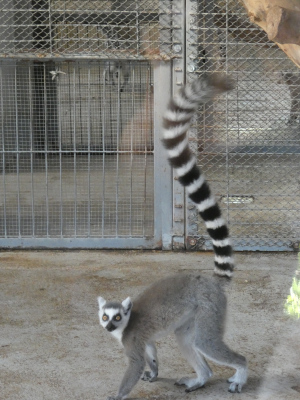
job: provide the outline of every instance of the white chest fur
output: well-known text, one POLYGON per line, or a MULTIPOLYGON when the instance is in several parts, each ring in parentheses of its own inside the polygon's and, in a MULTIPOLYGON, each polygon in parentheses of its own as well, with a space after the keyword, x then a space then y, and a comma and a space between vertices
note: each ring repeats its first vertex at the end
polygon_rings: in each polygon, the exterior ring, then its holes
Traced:
POLYGON ((122 339, 123 331, 121 329, 117 329, 112 332, 111 333, 122 345, 122 339))

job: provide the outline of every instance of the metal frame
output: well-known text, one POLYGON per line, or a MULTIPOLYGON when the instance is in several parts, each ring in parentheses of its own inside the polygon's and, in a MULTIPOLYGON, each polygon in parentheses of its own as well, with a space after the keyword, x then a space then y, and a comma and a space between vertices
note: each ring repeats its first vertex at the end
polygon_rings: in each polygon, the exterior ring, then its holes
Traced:
MULTIPOLYGON (((175 29, 174 33, 177 53, 181 55, 181 57, 173 60, 172 67, 172 96, 185 84, 186 74, 186 25, 187 17, 185 3, 184 6, 180 0, 173 1, 174 9, 182 7, 182 13, 178 13, 175 17, 175 26, 183 28, 181 29, 175 29)), ((172 219, 173 223, 172 230, 172 248, 176 250, 180 250, 185 248, 185 192, 183 187, 178 181, 174 171, 172 171, 172 179, 173 199, 172 203, 173 213, 172 219)))
MULTIPOLYGON (((51 237, 48 228, 45 237, 35 237, 35 230, 33 225, 33 236, 24 237, 20 228, 20 213, 22 206, 22 192, 18 189, 17 223, 20 232, 12 237, 6 232, 0 240, 0 247, 13 248, 158 248, 171 249, 173 245, 172 190, 172 172, 166 161, 160 138, 162 112, 172 92, 172 76, 176 77, 174 88, 182 84, 184 79, 184 49, 185 25, 184 0, 160 0, 150 5, 133 0, 103 3, 93 11, 94 4, 76 4, 69 1, 66 7, 63 2, 49 0, 35 1, 23 0, 13 3, 9 0, 0 0, 3 12, 0 22, 0 55, 15 65, 22 59, 41 62, 35 68, 30 79, 34 79, 35 101, 31 102, 29 124, 26 129, 32 132, 30 142, 20 140, 22 133, 17 125, 11 129, 16 132, 15 143, 11 145, 11 151, 7 151, 7 134, 2 126, 3 173, 2 184, 6 185, 5 177, 6 165, 9 154, 17 157, 13 162, 16 169, 16 180, 20 179, 20 172, 22 151, 27 152, 30 158, 31 177, 35 167, 34 157, 39 153, 41 157, 45 157, 47 227, 49 222, 48 187, 49 174, 47 160, 51 153, 59 154, 60 160, 59 175, 63 173, 61 156, 68 151, 74 155, 73 165, 76 171, 77 158, 80 151, 86 152, 89 160, 92 153, 90 119, 86 119, 88 135, 84 148, 76 147, 76 129, 75 115, 82 112, 75 107, 76 98, 75 79, 81 79, 74 76, 72 86, 74 110, 70 112, 73 117, 73 136, 70 142, 70 148, 63 147, 61 138, 69 128, 61 125, 64 114, 69 111, 64 109, 61 101, 63 89, 61 84, 67 71, 61 70, 60 65, 66 60, 107 60, 113 68, 130 60, 152 60, 153 65, 154 97, 154 201, 154 234, 137 236, 122 235, 101 236, 77 235, 76 222, 76 203, 75 207, 75 232, 66 238, 61 225, 61 234, 51 237), (47 106, 51 101, 51 96, 59 98, 51 112, 54 113, 51 120, 47 106), (91 37, 84 31, 85 26, 93 30, 91 37), (123 40, 131 41, 131 45, 121 46, 123 40), (91 44, 93 40, 100 45, 96 48, 91 44), (21 149, 19 144, 24 142, 27 147, 21 149), (64 36, 61 42, 58 29, 64 36), (67 47, 60 44, 70 42, 67 47), (49 87, 53 95, 49 96, 49 87), (49 127, 46 121, 52 121, 49 127), (81 48, 81 42, 86 44, 81 48)), ((63 182, 60 178, 60 224, 62 225, 62 194, 63 182)), ((107 72, 108 79, 114 79, 113 74, 108 66, 107 72)), ((103 139, 103 153, 110 152, 103 139)), ((6 228, 6 207, 4 203, 4 224, 6 228)), ((85 84, 91 87, 91 81, 89 75, 85 84)), ((32 198, 32 218, 34 218, 34 202, 32 198)), ((14 68, 8 69, 7 74, 13 73, 14 68)), ((77 194, 75 185, 74 201, 76 202, 77 194)), ((117 84, 120 90, 120 82, 118 73, 117 84)), ((87 196, 91 192, 89 182, 87 196)), ((32 97, 32 86, 28 85, 32 97)), ((117 137, 116 147, 120 145, 117 137)), ((31 179, 32 193, 34 183, 31 179)))
MULTIPOLYGON (((158 89, 154 91, 154 102, 156 106, 156 110, 153 123, 154 129, 154 178, 154 232, 153 236, 130 237, 130 235, 120 235, 104 237, 95 237, 95 235, 88 237, 76 236, 76 228, 75 234, 70 237, 52 237, 48 233, 46 237, 23 237, 20 228, 18 237, 10 237, 6 233, 5 237, 0 238, 0 247, 11 248, 122 248, 155 248, 170 247, 171 202, 170 176, 171 172, 170 168, 166 166, 164 150, 161 143, 160 135, 162 112, 170 96, 171 88, 171 62, 155 62, 153 72, 154 86, 158 89), (163 174, 160 172, 163 168, 163 174)), ((47 167, 48 169, 47 157, 52 151, 45 142, 45 149, 34 149, 32 140, 29 148, 25 150, 31 160, 31 166, 32 186, 33 184, 34 162, 33 155, 38 153, 45 154, 46 178, 47 187, 47 167)), ((21 179, 20 171, 21 165, 19 157, 24 153, 19 147, 19 138, 17 137, 15 147, 10 153, 18 158, 15 161, 17 179, 21 179)), ((20 190, 18 190, 18 217, 20 220, 21 201, 20 190)), ((3 155, 7 156, 10 152, 5 149, 5 138, 3 135, 2 145, 3 155)), ((61 156, 66 151, 61 148, 61 142, 59 142, 59 148, 55 152, 61 156)), ((76 155, 78 151, 74 146, 74 168, 76 168, 76 155)), ((3 156, 2 162, 4 172, 6 161, 3 156)), ((6 184, 5 172, 2 178, 3 185, 6 184)), ((4 203, 4 219, 6 215, 6 208, 4 203)), ((61 122, 57 126, 60 132, 61 126, 61 122)), ((77 194, 75 191, 74 196, 76 202, 77 194)), ((47 200, 50 194, 47 189, 47 200)), ((91 154, 89 148, 87 157, 91 154)), ((62 176, 61 166, 60 168, 60 176, 62 176)), ((58 112, 62 112, 60 106, 58 112)), ((2 136, 5 132, 2 128, 2 136)), ((60 91, 59 85, 56 90, 60 91)), ((17 135, 19 131, 16 126, 17 135)), ((16 185, 19 187, 20 183, 16 185)))

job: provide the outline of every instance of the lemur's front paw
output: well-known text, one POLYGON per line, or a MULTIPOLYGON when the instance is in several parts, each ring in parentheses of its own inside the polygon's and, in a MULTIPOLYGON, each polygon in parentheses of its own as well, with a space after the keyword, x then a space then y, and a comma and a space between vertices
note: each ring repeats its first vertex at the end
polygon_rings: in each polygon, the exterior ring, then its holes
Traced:
POLYGON ((145 371, 141 378, 141 380, 147 381, 149 382, 153 382, 157 380, 157 375, 154 374, 150 371, 145 371))

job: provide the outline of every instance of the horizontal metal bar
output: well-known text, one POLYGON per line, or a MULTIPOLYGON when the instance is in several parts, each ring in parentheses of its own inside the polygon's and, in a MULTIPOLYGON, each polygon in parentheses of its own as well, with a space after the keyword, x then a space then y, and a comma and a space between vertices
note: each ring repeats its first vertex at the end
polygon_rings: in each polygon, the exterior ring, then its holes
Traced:
MULTIPOLYGON (((179 55, 169 54, 164 53, 163 56, 158 54, 154 54, 150 53, 145 56, 139 53, 135 55, 136 54, 125 53, 123 49, 123 51, 113 49, 104 51, 100 51, 97 53, 91 53, 90 51, 79 53, 72 51, 68 53, 60 52, 63 54, 58 56, 59 51, 54 51, 54 53, 49 53, 48 51, 39 49, 34 52, 21 52, 17 53, 13 52, 4 52, 0 53, 0 58, 3 58, 7 60, 23 59, 29 59, 37 61, 48 61, 52 60, 55 61, 78 60, 98 60, 116 59, 120 61, 125 60, 129 61, 132 60, 146 61, 149 60, 155 60, 159 61, 163 59, 165 61, 171 60, 177 58, 183 58, 179 55)), ((163 44, 171 45, 171 43, 165 43, 163 44)))
MULTIPOLYGON (((234 251, 296 251, 299 247, 299 242, 295 239, 283 239, 269 238, 265 239, 261 238, 254 239, 250 238, 231 238, 232 240, 234 251)), ((211 240, 201 237, 195 237, 195 242, 191 241, 191 237, 189 237, 187 241, 187 249, 197 251, 202 250, 209 251, 213 250, 213 248, 211 240)))
MULTIPOLYGON (((130 153, 139 154, 154 154, 154 150, 109 150, 77 149, 73 150, 46 150, 42 151, 36 150, 4 150, 2 154, 16 154, 29 155, 34 154, 38 155, 43 154, 57 155, 61 154, 70 155, 77 154, 81 155, 90 154, 98 155, 107 154, 132 154, 130 153)), ((77 146, 80 147, 80 145, 77 146)))
POLYGON ((160 240, 158 241, 153 238, 80 238, 9 238, 5 239, 0 239, 0 248, 12 248, 16 249, 20 248, 43 249, 41 248, 58 249, 64 248, 67 249, 122 249, 161 249, 162 245, 160 240))

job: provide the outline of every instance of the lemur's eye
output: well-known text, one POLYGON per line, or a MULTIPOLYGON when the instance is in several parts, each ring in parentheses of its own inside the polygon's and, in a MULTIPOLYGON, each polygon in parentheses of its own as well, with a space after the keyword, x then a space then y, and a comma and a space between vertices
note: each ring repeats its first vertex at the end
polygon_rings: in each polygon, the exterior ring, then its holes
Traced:
POLYGON ((119 314, 114 317, 114 318, 116 321, 120 321, 121 319, 121 315, 119 314))
POLYGON ((107 321, 108 320, 108 316, 104 314, 102 318, 103 321, 107 321))

